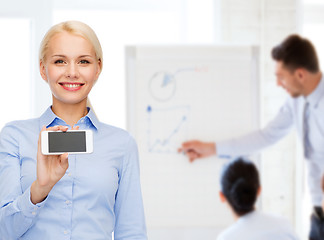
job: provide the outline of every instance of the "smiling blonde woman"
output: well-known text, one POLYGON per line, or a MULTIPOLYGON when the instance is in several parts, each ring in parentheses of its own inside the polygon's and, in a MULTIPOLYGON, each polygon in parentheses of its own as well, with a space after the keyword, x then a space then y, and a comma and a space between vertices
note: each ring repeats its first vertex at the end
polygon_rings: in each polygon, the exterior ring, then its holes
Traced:
POLYGON ((74 21, 59 23, 52 27, 45 36, 40 46, 40 73, 42 77, 48 84, 52 93, 52 104, 40 118, 16 121, 7 124, 2 130, 0 138, 0 239, 48 239, 111 239, 114 231, 114 239, 147 239, 139 175, 139 166, 137 146, 133 138, 124 130, 99 122, 92 110, 87 105, 88 95, 101 73, 103 60, 101 47, 96 35, 90 27, 83 23, 74 21), (93 130, 94 151, 90 154, 77 155, 73 154, 51 155, 43 155, 40 150, 39 136, 41 131, 66 131, 70 129, 93 130))

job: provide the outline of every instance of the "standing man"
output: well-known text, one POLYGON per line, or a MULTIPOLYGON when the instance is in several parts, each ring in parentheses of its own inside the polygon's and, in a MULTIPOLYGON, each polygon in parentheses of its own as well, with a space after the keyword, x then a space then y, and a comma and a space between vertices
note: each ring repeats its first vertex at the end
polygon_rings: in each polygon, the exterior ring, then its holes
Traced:
POLYGON ((304 156, 306 160, 308 180, 314 211, 311 218, 311 225, 310 240, 320 239, 324 239, 323 211, 321 206, 322 200, 321 179, 324 169, 324 80, 321 72, 319 68, 319 64, 315 48, 310 41, 297 35, 289 35, 283 42, 272 49, 272 57, 276 63, 275 72, 277 80, 277 85, 283 87, 290 95, 275 118, 264 128, 241 137, 221 142, 204 142, 196 140, 184 142, 179 150, 185 152, 191 162, 199 158, 207 157, 213 155, 221 156, 226 155, 238 156, 253 153, 277 142, 286 135, 294 125, 302 142, 304 147, 304 156))

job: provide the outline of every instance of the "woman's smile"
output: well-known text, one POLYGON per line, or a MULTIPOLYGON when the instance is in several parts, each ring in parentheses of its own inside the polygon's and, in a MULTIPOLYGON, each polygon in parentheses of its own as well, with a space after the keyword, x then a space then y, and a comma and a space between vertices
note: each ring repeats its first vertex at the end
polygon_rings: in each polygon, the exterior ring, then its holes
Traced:
POLYGON ((67 82, 66 82, 62 82, 58 83, 66 90, 71 91, 77 91, 81 89, 84 84, 84 83, 67 82))

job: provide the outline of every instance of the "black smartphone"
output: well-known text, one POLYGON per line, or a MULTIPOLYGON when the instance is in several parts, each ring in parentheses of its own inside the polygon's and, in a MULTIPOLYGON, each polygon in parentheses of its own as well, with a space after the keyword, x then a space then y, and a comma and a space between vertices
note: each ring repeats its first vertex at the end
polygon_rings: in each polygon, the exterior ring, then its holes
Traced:
POLYGON ((65 132, 61 131, 43 131, 41 135, 41 150, 44 155, 59 155, 65 153, 76 154, 89 153, 93 152, 93 135, 91 130, 70 130, 65 132))

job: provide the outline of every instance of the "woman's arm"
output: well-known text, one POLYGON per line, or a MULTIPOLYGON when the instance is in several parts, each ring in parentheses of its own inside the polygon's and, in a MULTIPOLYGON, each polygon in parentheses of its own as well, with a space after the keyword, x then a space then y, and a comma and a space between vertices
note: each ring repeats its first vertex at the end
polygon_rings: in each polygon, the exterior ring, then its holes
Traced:
MULTIPOLYGON (((47 196, 56 183, 63 177, 69 165, 68 162, 68 154, 66 153, 59 155, 43 155, 41 152, 41 132, 38 140, 37 163, 37 179, 32 183, 30 191, 31 191, 31 200, 33 204, 41 203, 47 196)), ((68 127, 64 126, 56 126, 46 129, 53 131, 67 131, 68 127)), ((42 129, 42 131, 46 131, 45 125, 42 129)))
MULTIPOLYGON (((0 236, 4 239, 18 239, 34 224, 40 211, 45 204, 47 196, 53 187, 62 177, 68 167, 68 163, 67 154, 52 156, 41 155, 40 138, 38 143, 37 158, 37 179, 23 192, 20 180, 21 176, 21 160, 25 156, 20 156, 19 146, 24 143, 19 141, 20 132, 15 125, 7 125, 2 131, 0 137, 0 236)), ((47 130, 66 130, 66 127, 57 126, 47 130)), ((46 130, 43 127, 42 131, 46 130)))
POLYGON ((130 139, 126 147, 124 160, 119 179, 119 187, 116 195, 115 210, 115 215, 116 217, 114 234, 115 240, 135 239, 142 240, 147 240, 146 227, 143 206, 141 190, 140 184, 139 163, 137 146, 133 138, 130 139))
POLYGON ((40 203, 36 205, 31 202, 30 197, 30 188, 27 188, 23 193, 20 181, 20 167, 19 144, 19 132, 16 126, 12 125, 6 125, 3 129, 0 135, 0 233, 1 239, 17 239, 23 235, 33 224, 40 210, 43 206, 44 202, 40 203))

